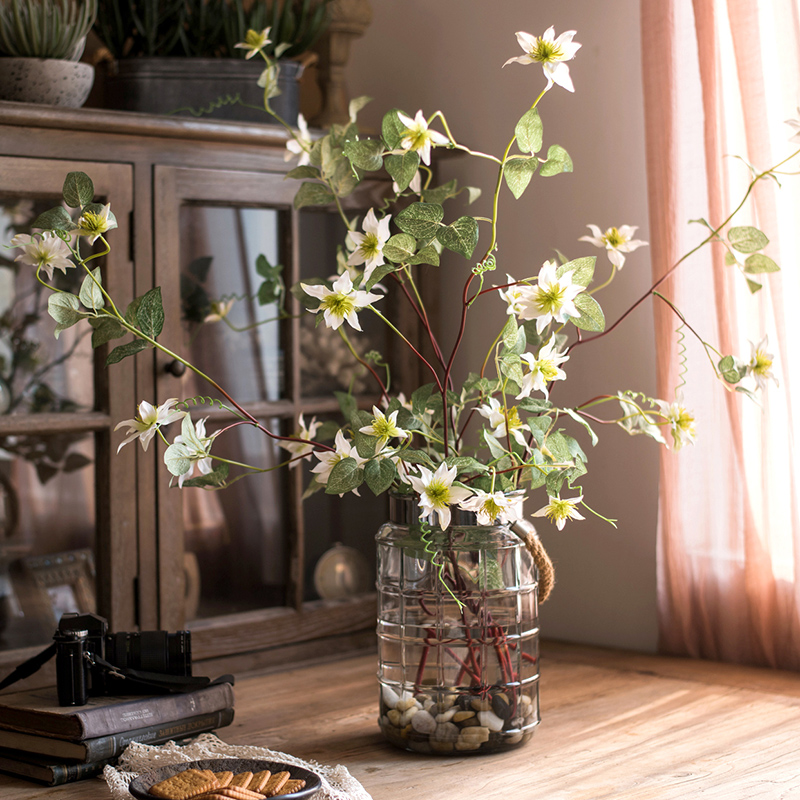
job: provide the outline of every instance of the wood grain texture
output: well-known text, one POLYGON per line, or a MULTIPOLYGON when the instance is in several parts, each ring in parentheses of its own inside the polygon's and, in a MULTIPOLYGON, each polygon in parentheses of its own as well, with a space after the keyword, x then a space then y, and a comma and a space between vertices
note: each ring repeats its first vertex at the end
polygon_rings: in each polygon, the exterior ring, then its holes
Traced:
MULTIPOLYGON (((497 756, 441 758, 405 753, 384 742, 376 726, 375 655, 244 677, 236 683, 236 721, 221 733, 229 743, 262 745, 328 764, 343 763, 376 800, 398 800, 411 797, 457 800, 468 797, 496 800, 545 798, 549 800, 673 800, 691 798, 719 800, 793 800, 800 797, 800 675, 682 659, 655 657, 545 642, 542 661, 542 723, 528 746, 497 756)), ((105 783, 95 780, 45 790, 15 778, 0 777, 0 795, 5 800, 100 800, 109 796, 105 783)))

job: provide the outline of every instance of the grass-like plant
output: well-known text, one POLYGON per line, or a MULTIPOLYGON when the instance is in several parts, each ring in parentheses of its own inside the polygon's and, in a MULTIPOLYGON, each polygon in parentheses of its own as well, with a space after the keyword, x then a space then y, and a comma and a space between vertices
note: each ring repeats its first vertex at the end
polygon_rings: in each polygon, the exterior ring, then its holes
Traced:
MULTIPOLYGON (((289 45, 282 50, 282 57, 290 58, 308 51, 325 29, 328 20, 327 5, 330 0, 258 0, 249 5, 240 0, 100 0, 96 31, 113 56, 118 59, 141 56, 238 57, 243 54, 233 46, 244 40, 248 30, 271 29, 272 49, 280 44, 289 45)), ((273 49, 266 55, 275 55, 273 49)))
POLYGON ((47 58, 78 61, 83 53, 86 37, 96 19, 98 8, 98 0, 0 0, 0 55, 20 57, 47 58))

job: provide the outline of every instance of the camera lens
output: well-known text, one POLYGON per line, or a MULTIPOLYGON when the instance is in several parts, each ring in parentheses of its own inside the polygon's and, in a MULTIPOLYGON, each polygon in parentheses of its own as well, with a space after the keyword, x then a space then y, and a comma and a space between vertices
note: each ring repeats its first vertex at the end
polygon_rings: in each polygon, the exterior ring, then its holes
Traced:
POLYGON ((87 666, 84 660, 85 643, 88 636, 88 631, 73 630, 59 631, 53 636, 57 644, 56 659, 57 693, 60 706, 83 705, 87 702, 87 666))

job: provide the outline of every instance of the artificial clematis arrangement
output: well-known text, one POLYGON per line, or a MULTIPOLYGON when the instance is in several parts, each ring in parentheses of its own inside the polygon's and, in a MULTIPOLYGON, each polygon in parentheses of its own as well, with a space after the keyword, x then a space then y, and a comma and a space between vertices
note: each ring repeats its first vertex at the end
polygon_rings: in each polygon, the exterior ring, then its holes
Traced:
MULTIPOLYGON (((547 517, 560 529, 589 509, 580 484, 588 464, 581 438, 595 445, 600 424, 617 424, 632 435, 643 434, 677 450, 695 440, 696 421, 679 396, 660 400, 629 389, 564 408, 552 398, 554 384, 567 379, 572 350, 608 333, 649 296, 659 298, 675 312, 677 326, 696 332, 659 288, 682 259, 608 329, 596 294, 608 288, 633 252, 648 243, 635 238, 636 227, 624 224, 602 231, 595 223, 581 240, 605 251, 612 268, 606 280, 597 282, 595 255, 548 260, 534 274, 513 274, 498 262, 502 207, 511 200, 520 201, 531 182, 572 172, 573 164, 565 148, 553 143, 545 150, 540 104, 554 86, 574 93, 568 64, 580 50, 573 30, 556 37, 552 26, 539 37, 520 31, 516 36, 523 53, 502 64, 541 65, 546 83, 531 104, 527 102, 504 151, 494 156, 457 140, 442 112, 388 110, 378 136, 364 136, 356 119, 367 98, 352 101, 350 121, 313 138, 301 116, 297 130, 284 122, 269 107, 276 90, 278 65, 264 53, 270 30, 252 31, 240 46, 267 62, 262 78, 265 110, 291 134, 286 156, 300 160, 287 176, 300 181, 294 207, 335 204, 348 232, 341 246, 335 273, 291 287, 297 309, 337 332, 373 382, 381 403, 360 409, 352 395, 338 394, 344 421, 335 431, 300 416, 294 436, 283 436, 266 428, 210 377, 158 340, 165 321, 158 287, 131 301, 123 313, 103 286, 102 270, 90 263, 110 250, 105 236, 116 224, 108 206, 95 203, 91 179, 83 173, 69 173, 64 185, 64 206, 44 213, 33 225, 43 232, 11 241, 51 291, 49 309, 58 333, 77 323, 90 323, 95 347, 131 335, 108 354, 108 365, 150 348, 158 348, 205 379, 242 424, 253 426, 287 450, 289 467, 312 461, 309 492, 356 493, 365 485, 376 495, 390 491, 413 496, 428 519, 446 530, 455 506, 476 513, 479 524, 520 521, 526 497, 538 494, 534 516, 547 517), (452 348, 445 350, 428 314, 419 279, 421 271, 437 268, 446 250, 462 258, 460 317, 452 348), (407 395, 394 391, 388 366, 374 353, 360 353, 347 335, 350 328, 360 331, 362 315, 375 315, 423 366, 429 379, 407 395), (430 160, 439 147, 491 162, 498 176, 492 194, 481 204, 479 191, 452 182, 436 186, 430 160), (501 304, 508 316, 489 342, 485 357, 459 386, 454 382, 454 369, 467 325, 489 304, 501 304), (358 219, 347 218, 342 202, 366 177, 388 172, 385 201, 358 219), (426 357, 384 312, 389 291, 397 293, 421 322, 431 355, 426 357), (79 295, 60 291, 50 284, 54 269, 76 268, 87 272, 79 295), (452 218, 445 204, 463 193, 480 211, 452 218), (85 256, 80 245, 82 239, 101 242, 106 250, 85 256)), ((145 449, 156 434, 166 443, 165 465, 181 487, 221 488, 247 475, 265 471, 257 465, 234 464, 212 452, 219 431, 207 433, 204 420, 193 420, 188 402, 170 398, 157 405, 141 401, 138 416, 118 424, 128 432, 120 447, 138 438, 145 449), (164 429, 180 420, 181 432, 169 442, 164 429)), ((767 237, 753 226, 731 226, 733 214, 708 228, 703 244, 722 245, 756 292, 756 275, 778 269, 763 252, 767 237)), ((701 339, 723 388, 752 394, 772 377, 767 339, 754 346, 749 361, 720 353, 701 339)), ((267 299, 274 300, 282 287, 278 269, 263 264, 267 299)), ((208 321, 223 320, 231 309, 229 299, 213 304, 208 321)), ((775 172, 779 166, 753 174, 752 185, 775 172)))

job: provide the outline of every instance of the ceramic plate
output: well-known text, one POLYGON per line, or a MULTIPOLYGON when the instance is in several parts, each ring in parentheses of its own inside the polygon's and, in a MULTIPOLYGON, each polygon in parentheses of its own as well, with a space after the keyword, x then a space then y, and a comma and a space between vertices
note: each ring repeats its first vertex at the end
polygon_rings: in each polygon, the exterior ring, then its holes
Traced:
POLYGON ((303 789, 293 793, 279 796, 284 800, 298 800, 312 797, 319 791, 321 784, 319 776, 301 767, 273 761, 263 760, 227 758, 228 759, 209 759, 170 765, 142 774, 132 781, 129 787, 130 793, 138 800, 155 800, 148 790, 151 786, 177 773, 191 768, 200 769, 209 769, 214 772, 229 771, 236 773, 249 771, 253 773, 269 769, 272 773, 283 771, 289 771, 291 779, 302 779, 306 781, 306 785, 303 789))

